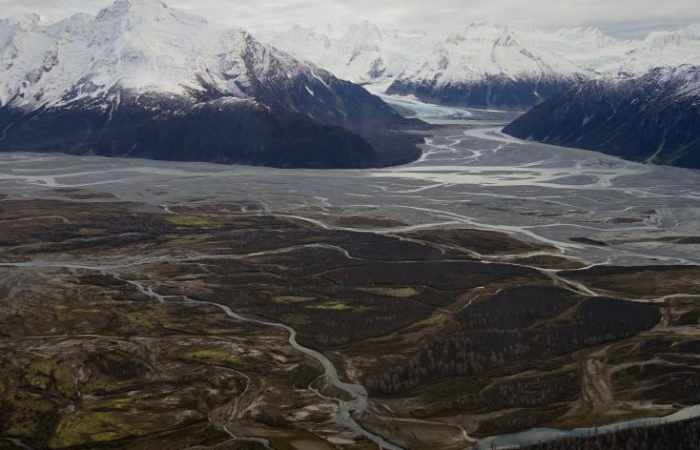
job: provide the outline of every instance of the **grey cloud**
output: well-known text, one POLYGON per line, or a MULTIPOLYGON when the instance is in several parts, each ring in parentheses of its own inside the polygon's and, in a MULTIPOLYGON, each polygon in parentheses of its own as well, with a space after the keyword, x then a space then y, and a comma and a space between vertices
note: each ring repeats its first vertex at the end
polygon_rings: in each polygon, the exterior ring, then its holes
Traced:
MULTIPOLYGON (((252 29, 275 28, 294 23, 309 24, 352 22, 367 20, 391 26, 419 28, 441 27, 457 28, 476 19, 502 23, 525 24, 549 28, 594 25, 618 34, 639 34, 650 29, 674 27, 700 21, 700 3, 696 0, 528 0, 282 0, 166 0, 169 4, 206 16, 215 21, 252 29)), ((0 0, 0 15, 14 15, 31 12, 38 13, 51 21, 76 12, 95 12, 111 2, 106 0, 0 0)))

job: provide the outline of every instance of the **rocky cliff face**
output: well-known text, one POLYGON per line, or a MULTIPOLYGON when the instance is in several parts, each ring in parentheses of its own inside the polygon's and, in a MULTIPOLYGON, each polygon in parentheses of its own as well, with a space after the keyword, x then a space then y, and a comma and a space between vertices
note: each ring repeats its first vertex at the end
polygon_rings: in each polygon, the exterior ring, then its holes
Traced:
POLYGON ((678 68, 656 68, 640 78, 618 81, 590 81, 553 98, 537 106, 505 128, 505 132, 516 137, 558 145, 576 147, 598 151, 635 161, 695 168, 700 168, 700 66, 682 66, 678 68))

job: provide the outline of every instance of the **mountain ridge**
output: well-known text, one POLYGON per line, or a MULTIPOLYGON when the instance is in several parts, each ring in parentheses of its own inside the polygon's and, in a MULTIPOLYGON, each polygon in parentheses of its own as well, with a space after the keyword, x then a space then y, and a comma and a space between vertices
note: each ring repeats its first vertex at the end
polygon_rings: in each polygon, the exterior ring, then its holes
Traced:
POLYGON ((684 64, 700 64, 700 26, 691 26, 673 31, 659 31, 639 40, 617 39, 594 27, 582 27, 549 31, 483 22, 474 22, 456 31, 415 31, 384 29, 369 22, 331 33, 319 29, 296 27, 292 31, 269 33, 264 37, 270 42, 302 59, 306 59, 326 67, 338 76, 358 83, 375 84, 390 94, 415 96, 422 100, 452 105, 517 109, 526 109, 554 95, 560 94, 580 81, 637 77, 658 66, 678 66, 684 64))

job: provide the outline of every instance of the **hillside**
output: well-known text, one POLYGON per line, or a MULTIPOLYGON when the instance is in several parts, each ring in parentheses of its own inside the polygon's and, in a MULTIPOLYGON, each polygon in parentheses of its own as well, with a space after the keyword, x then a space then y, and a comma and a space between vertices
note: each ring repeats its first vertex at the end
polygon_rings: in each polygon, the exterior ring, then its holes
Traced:
POLYGON ((553 98, 534 108, 505 128, 505 132, 516 137, 552 144, 594 150, 635 161, 695 168, 700 168, 700 66, 682 66, 678 68, 656 68, 640 78, 615 81, 591 81, 553 98))

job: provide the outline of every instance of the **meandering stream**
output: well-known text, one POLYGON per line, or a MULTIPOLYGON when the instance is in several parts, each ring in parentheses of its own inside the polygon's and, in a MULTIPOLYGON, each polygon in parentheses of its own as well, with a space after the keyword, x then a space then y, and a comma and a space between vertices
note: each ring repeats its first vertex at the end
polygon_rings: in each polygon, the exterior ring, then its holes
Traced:
POLYGON ((210 302, 187 299, 187 301, 193 304, 213 306, 219 308, 229 317, 235 320, 267 327, 285 330, 289 335, 288 341, 291 347, 303 354, 320 363, 324 371, 324 378, 329 385, 336 388, 350 396, 350 400, 337 399, 339 408, 336 417, 336 423, 342 427, 350 430, 364 437, 377 444, 380 448, 388 450, 404 450, 403 448, 389 442, 382 437, 367 430, 358 423, 356 417, 362 418, 368 407, 368 394, 366 389, 363 385, 347 383, 341 380, 334 364, 323 354, 300 344, 297 339, 298 332, 291 327, 281 323, 266 321, 243 316, 235 312, 228 306, 210 302))

